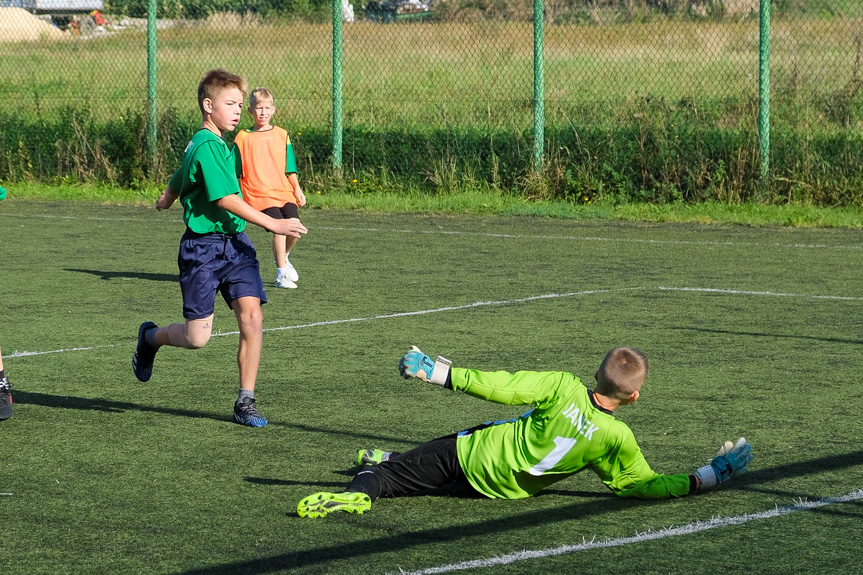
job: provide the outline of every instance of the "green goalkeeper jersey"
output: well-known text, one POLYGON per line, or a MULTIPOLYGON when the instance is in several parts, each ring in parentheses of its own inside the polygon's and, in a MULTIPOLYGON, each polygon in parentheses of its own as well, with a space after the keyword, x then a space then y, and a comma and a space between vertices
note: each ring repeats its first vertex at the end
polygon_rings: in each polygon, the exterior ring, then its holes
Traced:
POLYGON ((656 499, 684 496, 690 492, 689 475, 664 475, 655 473, 648 465, 629 427, 593 402, 591 394, 576 376, 563 372, 487 372, 457 368, 451 368, 452 387, 475 397, 510 405, 534 405, 533 410, 514 420, 493 423, 485 427, 460 433, 457 440, 457 453, 463 471, 473 487, 488 497, 514 499, 527 497, 586 468, 592 469, 617 496, 656 499))

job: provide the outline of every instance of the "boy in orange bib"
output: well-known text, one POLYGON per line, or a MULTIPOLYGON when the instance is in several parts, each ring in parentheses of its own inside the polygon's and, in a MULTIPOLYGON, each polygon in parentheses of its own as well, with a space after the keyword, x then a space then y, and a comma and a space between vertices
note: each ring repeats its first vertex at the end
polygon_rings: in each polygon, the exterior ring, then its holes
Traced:
MULTIPOLYGON (((241 161, 240 184, 243 198, 250 206, 276 219, 296 219, 299 224, 298 207, 306 205, 306 198, 298 181, 296 161, 291 141, 287 131, 270 123, 276 110, 273 98, 268 89, 261 87, 252 91, 248 111, 255 121, 251 130, 241 130, 234 139, 241 161)), ((281 288, 297 288, 298 274, 289 260, 289 256, 297 241, 297 237, 273 234, 273 254, 277 269, 274 285, 281 288)))

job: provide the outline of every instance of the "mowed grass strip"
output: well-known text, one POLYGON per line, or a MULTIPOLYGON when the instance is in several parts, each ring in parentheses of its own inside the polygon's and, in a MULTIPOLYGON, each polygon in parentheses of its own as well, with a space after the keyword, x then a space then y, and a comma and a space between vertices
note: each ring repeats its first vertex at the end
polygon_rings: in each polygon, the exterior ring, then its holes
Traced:
MULTIPOLYGON (((257 398, 271 426, 256 431, 229 423, 236 381, 234 314, 217 301, 214 337, 203 350, 160 350, 153 378, 146 386, 134 380, 130 366, 137 326, 147 318, 161 324, 181 319, 175 263, 181 212, 85 203, 6 200, 0 207, 3 313, 0 342, 16 399, 14 418, 0 424, 0 493, 0 514, 5 528, 2 573, 389 573, 605 538, 627 537, 646 530, 762 511, 803 498, 838 497, 861 487, 863 472, 858 425, 863 399, 857 391, 863 328, 860 299, 824 299, 816 296, 863 298, 857 277, 863 244, 856 231, 547 220, 521 217, 408 215, 309 210, 302 217, 310 229, 291 257, 301 276, 299 290, 270 290, 257 398), (474 500, 455 490, 375 503, 369 514, 306 521, 294 515, 295 502, 311 492, 343 488, 357 447, 403 448, 486 420, 514 417, 527 408, 495 405, 397 377, 396 362, 411 343, 471 368, 572 370, 588 384, 605 350, 620 343, 641 347, 651 359, 651 374, 641 400, 618 413, 634 430, 653 469, 666 473, 690 472, 705 462, 723 440, 745 435, 756 448, 751 471, 730 486, 701 496, 654 503, 615 499, 589 471, 558 484, 539 497, 518 501, 474 500), (664 290, 660 287, 727 290, 722 292, 664 290)), ((860 506, 853 503, 681 537, 566 557, 535 559, 495 569, 508 573, 565 572, 577 561, 607 572, 677 572, 720 552, 726 569, 766 573, 827 568, 851 573, 858 563, 853 542, 862 535, 860 506)), ((250 228, 267 282, 273 274, 267 233, 250 228)))

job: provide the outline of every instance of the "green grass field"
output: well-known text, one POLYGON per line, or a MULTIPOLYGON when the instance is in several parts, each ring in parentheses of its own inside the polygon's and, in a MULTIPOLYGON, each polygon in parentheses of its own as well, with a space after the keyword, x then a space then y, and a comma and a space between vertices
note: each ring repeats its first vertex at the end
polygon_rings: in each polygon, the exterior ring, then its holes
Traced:
MULTIPOLYGON (((506 564, 458 570, 465 573, 858 573, 863 533, 863 445, 860 440, 863 294, 859 279, 863 239, 856 230, 619 222, 468 215, 382 214, 316 209, 302 213, 310 232, 291 257, 301 276, 299 290, 269 290, 257 401, 271 425, 254 431, 229 422, 236 385, 236 325, 230 310, 217 301, 214 336, 203 350, 160 350, 151 382, 137 383, 130 366, 138 324, 147 319, 164 325, 182 317, 175 265, 182 212, 157 213, 151 207, 10 198, 0 205, 2 319, 0 337, 6 371, 15 387, 15 416, 0 425, 0 574, 306 574, 449 572, 462 562, 511 558, 506 564), (755 447, 751 471, 732 484, 707 494, 665 502, 624 501, 611 496, 589 470, 558 484, 540 496, 520 501, 476 500, 454 491, 376 502, 369 513, 310 520, 295 516, 296 501, 315 490, 338 490, 349 481, 357 447, 402 448, 487 420, 514 417, 526 409, 485 402, 398 377, 395 365, 411 344, 478 369, 568 370, 589 381, 605 351, 618 344, 637 345, 651 358, 651 373, 640 400, 617 413, 633 429, 652 468, 663 473, 691 472, 706 461, 723 440, 745 435, 755 447), (844 496, 849 500, 806 510, 794 504, 844 496)), ((252 228, 266 280, 272 275, 267 234, 252 228)))

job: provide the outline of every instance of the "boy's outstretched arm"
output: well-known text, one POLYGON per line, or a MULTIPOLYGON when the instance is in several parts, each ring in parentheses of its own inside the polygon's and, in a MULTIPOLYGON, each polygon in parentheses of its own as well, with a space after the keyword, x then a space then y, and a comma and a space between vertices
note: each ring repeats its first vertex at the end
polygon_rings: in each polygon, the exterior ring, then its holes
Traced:
POLYGON ((621 451, 616 459, 618 466, 613 468, 604 468, 594 469, 600 476, 605 484, 618 496, 648 499, 661 499, 681 496, 707 490, 719 485, 744 472, 752 458, 751 445, 742 437, 735 443, 727 441, 708 464, 689 475, 663 475, 652 472, 638 449, 625 451, 621 451))
POLYGON ((308 229, 295 219, 284 219, 278 220, 273 218, 254 209, 248 204, 237 194, 233 194, 220 198, 217 203, 220 207, 245 220, 250 223, 256 225, 276 234, 299 238, 303 234, 307 233, 308 229))
POLYGON ((156 209, 159 211, 170 208, 179 196, 174 192, 168 184, 165 189, 157 200, 156 205, 156 209))

